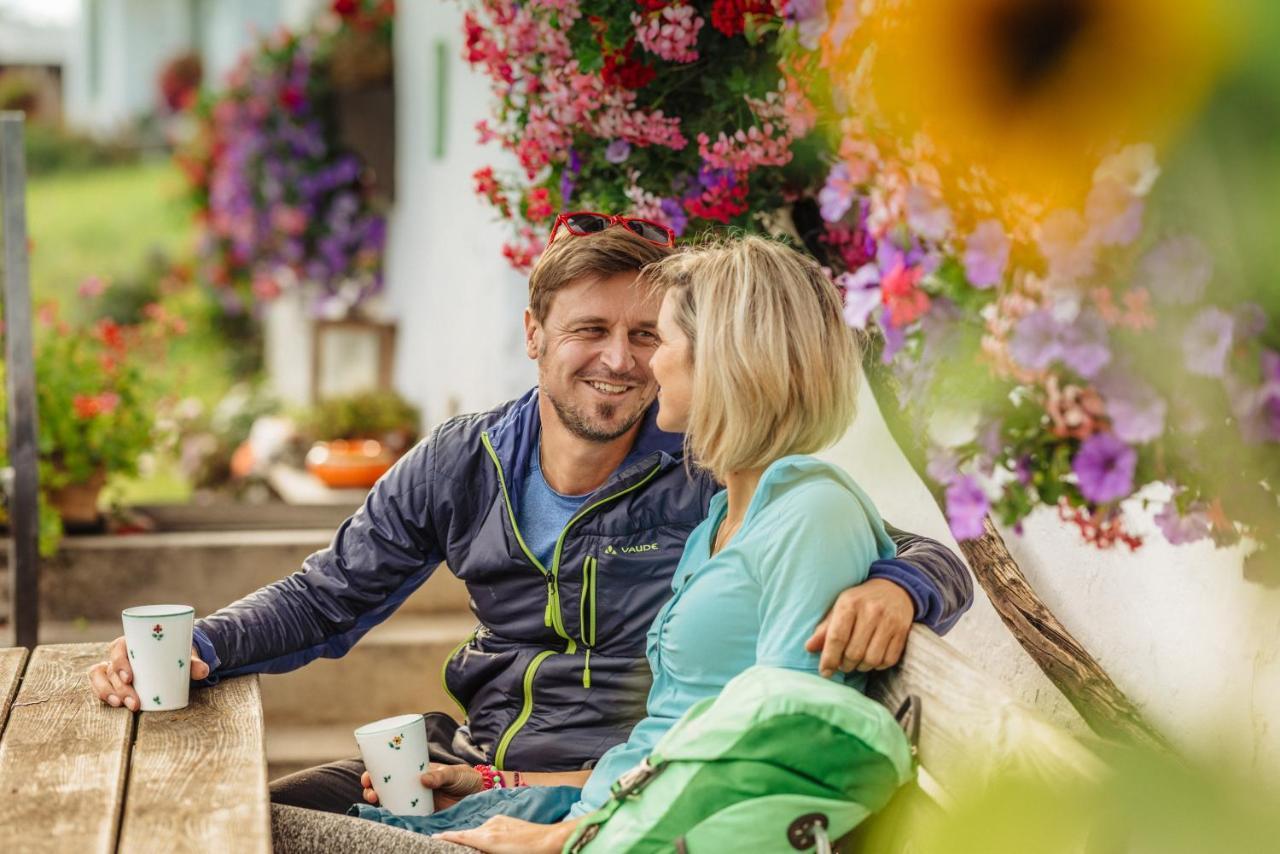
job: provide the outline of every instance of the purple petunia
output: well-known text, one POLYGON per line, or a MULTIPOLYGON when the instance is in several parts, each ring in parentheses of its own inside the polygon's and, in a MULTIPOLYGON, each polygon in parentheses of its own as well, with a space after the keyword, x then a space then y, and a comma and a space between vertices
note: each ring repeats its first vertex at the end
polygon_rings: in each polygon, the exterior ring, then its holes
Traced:
POLYGON ((945 492, 946 512, 951 531, 958 541, 980 538, 985 533, 984 520, 989 510, 989 502, 985 493, 972 475, 954 480, 945 492))
POLYGON ((1110 362, 1111 357, 1106 326, 1102 319, 1092 312, 1079 312, 1073 321, 1065 322, 1058 319, 1050 309, 1039 309, 1023 317, 1016 327, 1009 346, 1009 352, 1016 361, 1032 370, 1042 370, 1055 361, 1062 362, 1086 378, 1091 378, 1110 362))
POLYGON ((905 204, 908 225, 915 233, 931 241, 942 241, 951 230, 952 220, 950 210, 932 189, 918 185, 912 185, 906 191, 905 204))
POLYGON ((853 183, 848 165, 842 162, 836 164, 829 173, 825 183, 818 195, 821 217, 828 222, 834 222, 840 220, 850 208, 854 200, 856 187, 853 183))
POLYGON ((1105 400, 1107 413, 1111 420, 1113 432, 1123 441, 1136 444, 1152 441, 1162 435, 1164 429, 1167 405, 1151 386, 1133 376, 1111 369, 1097 378, 1094 384, 1105 400))
POLYGON ((844 318, 849 325, 858 329, 865 329, 872 312, 882 304, 879 268, 874 264, 867 264, 853 272, 840 274, 834 282, 844 291, 844 318))
POLYGON ((1090 238, 1102 246, 1119 246, 1128 245, 1138 238, 1142 229, 1144 206, 1142 199, 1132 194, 1126 187, 1115 181, 1107 180, 1096 183, 1089 194, 1086 204, 1086 218, 1090 225, 1090 238))
POLYGON ((1191 373, 1208 377, 1222 377, 1225 371, 1227 359, 1234 336, 1234 320, 1231 315, 1215 307, 1209 307, 1202 310, 1189 324, 1184 334, 1182 344, 1185 366, 1191 373))
POLYGON ((1194 303, 1202 296, 1213 275, 1213 260, 1209 252, 1199 240, 1189 234, 1166 239, 1150 250, 1139 263, 1136 282, 1147 289, 1157 301, 1171 305, 1186 305, 1194 303))
POLYGON ((1202 505, 1193 505, 1186 514, 1180 514, 1175 502, 1170 500, 1154 518, 1155 523, 1160 529, 1169 543, 1173 545, 1182 545, 1198 541, 1208 536, 1211 529, 1211 523, 1202 505))
POLYGON ((1040 249, 1048 264, 1050 276, 1070 282, 1094 273, 1095 265, 1096 246, 1091 237, 1087 225, 1079 214, 1070 210, 1058 210, 1048 216, 1041 225, 1039 240, 1040 249))
POLYGON ((1099 504, 1111 502, 1128 496, 1132 491, 1137 459, 1136 451, 1112 433, 1096 433, 1084 441, 1072 462, 1072 466, 1082 495, 1090 502, 1099 504))
POLYGON ((1010 252, 1010 243, 1000 223, 992 219, 979 223, 967 240, 963 260, 965 271, 970 284, 978 288, 988 288, 998 284, 1004 275, 1010 252))
POLYGON ((626 139, 615 139, 606 147, 604 156, 609 163, 617 165, 623 163, 629 158, 632 148, 631 144, 626 139))

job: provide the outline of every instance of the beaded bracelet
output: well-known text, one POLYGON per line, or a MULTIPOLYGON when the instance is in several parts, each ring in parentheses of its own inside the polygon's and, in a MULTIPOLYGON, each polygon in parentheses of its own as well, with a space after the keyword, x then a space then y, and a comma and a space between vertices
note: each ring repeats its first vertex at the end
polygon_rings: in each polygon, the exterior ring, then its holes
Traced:
POLYGON ((483 790, 507 788, 505 779, 502 772, 493 768, 489 765, 479 764, 473 767, 481 775, 483 782, 483 790))

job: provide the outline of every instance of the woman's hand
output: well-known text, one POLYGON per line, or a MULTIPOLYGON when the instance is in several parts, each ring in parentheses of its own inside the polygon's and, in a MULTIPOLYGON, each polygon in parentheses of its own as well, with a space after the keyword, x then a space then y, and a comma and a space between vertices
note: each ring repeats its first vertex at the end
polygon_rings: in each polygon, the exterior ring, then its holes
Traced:
POLYGON ((550 825, 537 824, 504 816, 494 816, 477 828, 465 831, 453 831, 437 834, 436 838, 464 845, 468 845, 491 854, 558 854, 571 836, 578 823, 577 819, 565 821, 550 825))
MULTIPOLYGON (((433 790, 434 806, 437 811, 450 807, 466 796, 483 791, 483 776, 473 768, 463 765, 449 765, 438 763, 430 763, 430 770, 422 774, 421 781, 425 787, 433 790)), ((369 804, 377 806, 379 802, 378 796, 373 788, 370 774, 366 770, 361 777, 361 783, 364 789, 363 798, 369 804)))

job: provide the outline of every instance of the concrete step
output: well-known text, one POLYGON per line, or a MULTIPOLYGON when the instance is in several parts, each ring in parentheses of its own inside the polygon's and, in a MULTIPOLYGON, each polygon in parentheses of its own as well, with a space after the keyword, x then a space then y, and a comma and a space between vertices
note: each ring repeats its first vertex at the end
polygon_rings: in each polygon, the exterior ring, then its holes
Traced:
POLYGON ((397 614, 367 635, 342 659, 318 659, 291 673, 263 676, 262 684, 263 703, 268 729, 303 725, 355 727, 388 716, 415 712, 440 711, 456 715, 461 713, 442 687, 440 675, 446 656, 474 630, 475 620, 464 616, 397 614))
MULTIPOLYGON (((299 569, 305 557, 330 545, 333 531, 316 529, 149 533, 133 535, 67 537, 57 555, 41 562, 40 596, 42 620, 115 621, 123 608, 144 603, 180 602, 194 606, 198 615, 205 615, 299 569)), ((427 583, 405 602, 400 611, 422 614, 467 612, 469 600, 464 586, 442 565, 427 583)), ((6 566, 0 570, 0 614, 8 615, 8 572, 6 566)), ((0 553, 0 568, 8 561, 0 553)))
POLYGON ((315 726, 282 725, 266 727, 265 737, 269 780, 273 780, 314 766, 358 756, 359 750, 353 734, 354 726, 315 726))

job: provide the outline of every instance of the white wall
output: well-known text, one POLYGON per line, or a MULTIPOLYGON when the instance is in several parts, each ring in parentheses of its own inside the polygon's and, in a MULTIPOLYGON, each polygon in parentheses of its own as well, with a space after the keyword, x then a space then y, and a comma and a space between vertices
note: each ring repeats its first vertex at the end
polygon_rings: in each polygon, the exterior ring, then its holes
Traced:
MULTIPOLYGON (((1027 521, 1024 535, 1001 531, 1012 553, 1038 595, 1155 725, 1185 750, 1213 755, 1227 750, 1254 769, 1280 780, 1280 590, 1269 591, 1242 580, 1241 549, 1217 550, 1205 543, 1176 548, 1163 542, 1151 521, 1138 515, 1132 527, 1151 536, 1136 554, 1123 550, 1102 552, 1084 545, 1074 527, 1060 523, 1055 511, 1042 510, 1027 521)), ((871 395, 864 390, 859 420, 827 457, 847 468, 875 500, 886 519, 954 545, 944 518, 888 434, 871 395)), ((1085 727, 1072 708, 1014 641, 979 587, 974 607, 947 639, 1030 703, 1073 730, 1085 727)))
POLYGON ((461 59, 462 10, 457 3, 417 2, 399 4, 396 34, 397 114, 397 202, 390 224, 387 264, 387 303, 398 324, 395 387, 422 407, 426 421, 434 424, 458 412, 486 410, 535 384, 536 375, 522 348, 521 313, 527 302, 526 278, 513 272, 499 250, 508 230, 475 194, 471 175, 477 168, 502 161, 495 147, 477 145, 474 123, 488 114, 489 92, 485 79, 472 71, 461 59), (445 41, 447 62, 445 158, 437 159, 432 150, 436 132, 436 44, 445 41))

